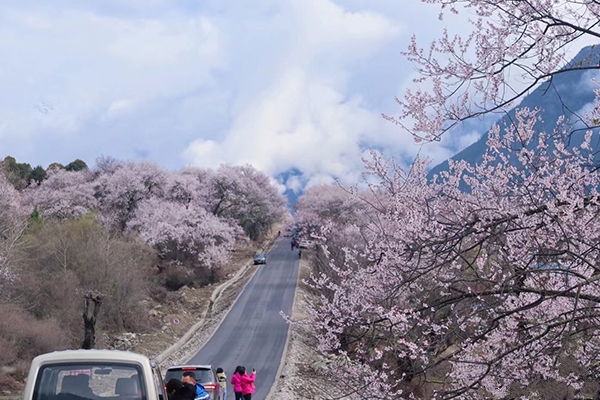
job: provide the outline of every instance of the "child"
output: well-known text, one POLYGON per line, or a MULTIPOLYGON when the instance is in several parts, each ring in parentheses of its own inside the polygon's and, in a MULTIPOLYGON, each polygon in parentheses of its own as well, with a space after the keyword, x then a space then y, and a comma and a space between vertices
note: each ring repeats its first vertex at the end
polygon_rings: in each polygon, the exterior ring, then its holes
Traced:
POLYGON ((218 367, 216 371, 217 378, 222 388, 222 392, 223 394, 222 399, 226 399, 227 397, 227 379, 226 375, 221 367, 218 367))

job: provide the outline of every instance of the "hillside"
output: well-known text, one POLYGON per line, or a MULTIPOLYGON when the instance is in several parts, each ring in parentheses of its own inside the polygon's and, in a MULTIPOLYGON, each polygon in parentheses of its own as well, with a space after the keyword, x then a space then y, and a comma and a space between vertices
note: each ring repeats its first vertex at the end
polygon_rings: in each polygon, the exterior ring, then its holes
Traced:
MULTIPOLYGON (((517 108, 531 108, 540 107, 542 120, 536 124, 537 131, 552 132, 560 116, 565 115, 571 130, 573 131, 571 145, 580 144, 584 134, 584 130, 576 130, 583 126, 579 117, 582 111, 594 101, 594 95, 592 79, 598 76, 597 71, 585 69, 592 65, 600 65, 600 49, 590 46, 582 49, 563 69, 582 68, 581 70, 567 71, 556 75, 551 79, 541 84, 520 102, 517 108)), ((479 140, 458 153, 450 159, 457 160, 464 160, 473 165, 480 163, 487 147, 488 131, 492 126, 481 126, 483 133, 479 140)), ((515 117, 515 107, 497 121, 501 126, 510 122, 515 117)), ((448 161, 445 161, 431 169, 430 176, 448 168, 448 161)), ((593 141, 592 145, 600 149, 600 141, 593 141)))

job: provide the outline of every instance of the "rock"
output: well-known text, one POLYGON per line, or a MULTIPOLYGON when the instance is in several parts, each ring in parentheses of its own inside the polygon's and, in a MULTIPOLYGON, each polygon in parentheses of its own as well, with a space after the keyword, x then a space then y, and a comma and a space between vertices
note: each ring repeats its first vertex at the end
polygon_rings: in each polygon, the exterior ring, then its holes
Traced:
POLYGON ((3 366, 1 367, 0 368, 0 374, 4 375, 8 375, 17 372, 17 368, 16 367, 8 366, 3 366))
POLYGON ((127 332, 115 337, 106 336, 106 342, 109 348, 113 349, 122 350, 129 350, 133 347, 139 342, 138 338, 136 333, 131 332, 127 332))

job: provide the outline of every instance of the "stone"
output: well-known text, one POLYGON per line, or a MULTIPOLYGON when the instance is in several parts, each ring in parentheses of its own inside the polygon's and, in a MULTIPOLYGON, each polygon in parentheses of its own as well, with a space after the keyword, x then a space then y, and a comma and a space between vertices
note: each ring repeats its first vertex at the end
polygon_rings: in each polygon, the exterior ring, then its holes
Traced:
POLYGON ((0 367, 0 374, 5 375, 13 374, 13 373, 17 372, 17 368, 16 367, 8 366, 4 366, 0 367))

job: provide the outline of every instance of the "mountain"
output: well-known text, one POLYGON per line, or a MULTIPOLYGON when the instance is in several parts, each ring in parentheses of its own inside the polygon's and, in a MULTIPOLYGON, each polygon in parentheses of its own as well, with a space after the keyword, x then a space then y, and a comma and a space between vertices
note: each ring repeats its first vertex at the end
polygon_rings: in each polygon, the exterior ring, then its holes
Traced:
POLYGON ((287 209, 294 215, 294 206, 299 198, 303 193, 303 186, 300 179, 302 175, 302 171, 296 168, 292 168, 275 176, 275 180, 281 184, 286 185, 286 189, 283 194, 288 200, 287 209), (294 188, 295 189, 291 189, 290 186, 294 188))
MULTIPOLYGON (((542 120, 537 123, 535 127, 538 132, 544 131, 549 133, 553 131, 560 116, 565 115, 570 122, 572 127, 578 128, 575 114, 594 101, 594 94, 592 82, 592 78, 599 75, 596 70, 587 70, 581 69, 557 74, 552 78, 539 86, 523 99, 517 108, 527 107, 531 108, 540 107, 542 120)), ((482 135, 480 139, 451 158, 453 160, 464 160, 473 165, 480 163, 487 148, 488 132, 492 125, 484 127, 486 133, 482 135)), ((600 65, 600 46, 589 46, 582 49, 563 69, 600 65)), ((571 145, 581 144, 585 131, 575 131, 571 137, 571 145)), ((501 127, 515 117, 515 109, 513 109, 497 121, 501 127)), ((448 168, 448 160, 430 169, 430 176, 448 168)), ((591 143, 600 150, 600 143, 591 143)))

